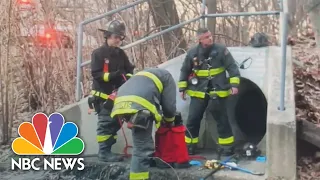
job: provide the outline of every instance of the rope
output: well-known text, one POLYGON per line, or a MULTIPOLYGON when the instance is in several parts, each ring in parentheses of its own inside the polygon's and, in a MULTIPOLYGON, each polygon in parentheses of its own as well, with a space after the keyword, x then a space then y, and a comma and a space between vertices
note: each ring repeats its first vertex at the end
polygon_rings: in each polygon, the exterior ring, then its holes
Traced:
POLYGON ((133 154, 129 154, 128 151, 129 148, 133 148, 133 146, 131 145, 129 145, 125 132, 123 126, 123 119, 122 121, 119 117, 118 119, 119 123, 122 130, 123 135, 125 142, 125 146, 123 150, 123 155, 128 158, 129 157, 133 156, 131 155, 133 154))

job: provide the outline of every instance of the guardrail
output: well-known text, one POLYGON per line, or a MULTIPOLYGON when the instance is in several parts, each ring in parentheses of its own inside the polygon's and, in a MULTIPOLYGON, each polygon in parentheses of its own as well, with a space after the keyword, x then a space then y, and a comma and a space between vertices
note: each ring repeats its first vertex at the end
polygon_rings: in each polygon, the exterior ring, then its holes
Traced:
MULTIPOLYGON (((194 18, 190 20, 179 23, 159 32, 138 40, 120 48, 127 49, 169 32, 188 24, 196 21, 200 20, 202 27, 206 27, 205 19, 215 17, 244 16, 270 15, 280 15, 280 24, 282 24, 281 38, 282 60, 281 86, 280 103, 279 110, 284 111, 285 82, 286 64, 286 47, 287 33, 288 13, 283 11, 283 0, 280 0, 280 6, 281 11, 271 11, 249 12, 223 13, 211 14, 206 14, 205 10, 206 4, 206 0, 202 0, 202 6, 201 16, 194 18)), ((91 61, 82 62, 82 56, 83 34, 83 27, 87 24, 101 19, 126 9, 130 8, 148 1, 149 0, 139 0, 121 7, 90 19, 84 21, 80 23, 78 28, 77 47, 77 64, 76 87, 76 101, 79 101, 81 98, 81 90, 80 86, 81 82, 81 75, 82 77, 81 68, 84 66, 88 65, 91 61)))

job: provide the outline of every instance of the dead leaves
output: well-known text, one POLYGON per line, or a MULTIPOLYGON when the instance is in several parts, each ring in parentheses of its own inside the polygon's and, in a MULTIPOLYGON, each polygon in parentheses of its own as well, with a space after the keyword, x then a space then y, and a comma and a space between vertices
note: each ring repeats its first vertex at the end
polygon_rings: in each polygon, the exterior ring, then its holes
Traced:
MULTIPOLYGON (((302 43, 296 41, 293 47, 293 52, 294 58, 298 63, 295 62, 294 70, 295 97, 296 107, 296 114, 297 120, 306 120, 311 122, 320 127, 320 49, 315 48, 311 39, 306 37, 302 43)), ((298 161, 298 169, 299 179, 304 180, 311 180, 320 179, 320 151, 312 157, 300 157, 298 161)))
POLYGON ((294 75, 296 98, 296 109, 297 119, 302 120, 307 120, 312 122, 316 124, 320 124, 320 50, 315 48, 304 48, 301 45, 298 49, 296 45, 293 51, 296 59, 304 65, 302 66, 294 66, 294 75))

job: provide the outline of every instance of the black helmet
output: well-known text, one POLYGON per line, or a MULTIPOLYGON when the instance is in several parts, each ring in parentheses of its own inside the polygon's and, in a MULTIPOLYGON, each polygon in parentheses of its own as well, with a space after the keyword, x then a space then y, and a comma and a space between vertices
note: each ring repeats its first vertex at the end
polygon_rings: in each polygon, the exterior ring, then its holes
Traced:
POLYGON ((109 22, 108 22, 105 29, 97 29, 104 32, 104 34, 105 38, 109 37, 111 34, 115 34, 121 36, 123 36, 123 39, 125 35, 125 31, 126 29, 124 23, 117 20, 113 20, 109 22))
POLYGON ((256 33, 251 37, 250 44, 253 47, 265 47, 269 45, 268 36, 264 33, 260 32, 262 33, 256 33))
POLYGON ((242 151, 242 155, 249 158, 255 158, 261 154, 261 152, 255 144, 248 142, 249 143, 245 143, 243 146, 242 151))

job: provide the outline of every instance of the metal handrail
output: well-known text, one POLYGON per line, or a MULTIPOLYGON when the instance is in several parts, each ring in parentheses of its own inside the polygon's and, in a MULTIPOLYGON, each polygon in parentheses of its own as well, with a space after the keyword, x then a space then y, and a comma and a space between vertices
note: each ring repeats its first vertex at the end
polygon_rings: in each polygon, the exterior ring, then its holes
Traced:
MULTIPOLYGON (((217 17, 240 16, 246 16, 269 15, 280 15, 281 19, 280 18, 280 23, 283 27, 281 33, 282 68, 281 75, 281 82, 280 105, 279 110, 284 111, 285 82, 286 62, 286 43, 287 35, 288 13, 284 12, 283 3, 284 0, 280 0, 281 11, 271 11, 249 12, 223 13, 211 14, 205 14, 205 0, 202 0, 202 11, 201 16, 178 24, 154 34, 144 38, 138 40, 121 48, 123 49, 127 49, 169 32, 181 27, 185 25, 193 22, 199 20, 201 21, 201 26, 206 27, 205 18, 212 17, 217 17)), ((110 15, 137 5, 149 1, 147 0, 139 0, 129 4, 120 8, 110 11, 106 13, 82 22, 79 24, 78 33, 77 67, 76 88, 76 101, 79 101, 81 96, 80 88, 81 76, 81 68, 86 65, 90 64, 91 61, 87 61, 82 64, 82 54, 83 32, 83 26, 89 23, 103 18, 110 15)))

